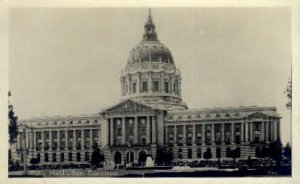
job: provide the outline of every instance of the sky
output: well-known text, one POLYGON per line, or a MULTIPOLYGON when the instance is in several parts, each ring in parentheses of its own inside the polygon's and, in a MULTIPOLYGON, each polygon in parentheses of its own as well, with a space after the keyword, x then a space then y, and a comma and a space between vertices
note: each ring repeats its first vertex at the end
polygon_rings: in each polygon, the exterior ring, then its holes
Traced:
MULTIPOLYGON (((125 66, 129 55, 129 51, 141 41, 144 29, 144 25, 148 12, 148 8, 14 8, 10 10, 9 25, 9 88, 12 93, 12 102, 20 119, 35 117, 66 115, 95 114, 107 107, 118 103, 121 98, 121 92, 119 79, 121 71, 125 66)), ((291 47, 290 14, 289 9, 281 8, 152 8, 152 13, 159 40, 171 50, 176 66, 180 69, 182 77, 182 95, 183 99, 191 109, 219 107, 230 107, 254 105, 259 106, 275 106, 282 117, 281 122, 281 134, 283 142, 291 142, 291 131, 290 112, 285 108, 286 98, 284 91, 291 74, 291 47)))

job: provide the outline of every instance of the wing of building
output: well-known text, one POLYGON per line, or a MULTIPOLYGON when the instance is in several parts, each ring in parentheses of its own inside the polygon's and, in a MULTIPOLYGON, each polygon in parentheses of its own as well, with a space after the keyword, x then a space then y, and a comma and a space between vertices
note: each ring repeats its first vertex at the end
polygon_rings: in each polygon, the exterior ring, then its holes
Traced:
POLYGON ((155 160, 158 156, 159 150, 165 149, 173 155, 173 161, 184 160, 189 161, 207 159, 231 159, 233 150, 237 159, 257 156, 262 149, 272 141, 280 140, 280 116, 277 112, 276 107, 262 107, 252 106, 248 107, 220 108, 189 110, 181 95, 181 74, 176 66, 171 51, 162 43, 158 39, 151 13, 150 12, 143 29, 145 29, 142 40, 130 52, 126 66, 121 74, 120 80, 122 92, 122 98, 119 103, 95 115, 39 118, 20 121, 19 135, 13 151, 14 157, 21 160, 25 146, 28 153, 27 160, 29 165, 32 158, 38 158, 41 165, 72 164, 82 164, 90 161, 94 146, 98 146, 105 155, 105 160, 117 164, 126 163, 145 164, 146 155, 151 155, 155 160))

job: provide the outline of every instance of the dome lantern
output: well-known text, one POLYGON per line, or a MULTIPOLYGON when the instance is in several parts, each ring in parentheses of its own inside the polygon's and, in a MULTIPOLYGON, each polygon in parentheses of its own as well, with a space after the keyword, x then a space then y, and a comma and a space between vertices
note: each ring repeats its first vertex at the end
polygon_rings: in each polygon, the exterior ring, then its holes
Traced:
POLYGON ((149 9, 149 12, 147 20, 144 26, 144 30, 145 29, 143 37, 143 41, 157 41, 157 34, 155 30, 155 25, 154 25, 151 13, 151 9, 149 9))

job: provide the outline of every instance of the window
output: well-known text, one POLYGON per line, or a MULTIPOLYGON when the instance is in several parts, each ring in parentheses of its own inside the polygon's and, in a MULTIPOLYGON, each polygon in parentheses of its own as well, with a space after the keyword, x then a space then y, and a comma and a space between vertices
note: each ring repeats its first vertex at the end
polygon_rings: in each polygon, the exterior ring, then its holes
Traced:
POLYGON ((159 81, 154 81, 153 84, 153 91, 155 92, 159 92, 159 81))
POLYGON ((143 81, 142 84, 142 92, 148 92, 148 82, 147 81, 143 81))
POLYGON ((217 148, 216 151, 216 157, 219 158, 221 157, 221 148, 217 148))
POLYGON ((70 151, 69 156, 69 161, 72 161, 72 153, 70 151))
POLYGON ((55 162, 56 162, 56 153, 53 153, 52 156, 52 161, 55 162))
POLYGON ((202 155, 201 151, 201 148, 198 148, 197 151, 197 158, 201 158, 201 153, 202 155))
POLYGON ((45 153, 44 158, 45 156, 44 161, 47 162, 49 161, 48 154, 48 153, 45 153))
POLYGON ((81 155, 78 151, 77 156, 77 162, 80 162, 81 158, 81 155))
POLYGON ((173 92, 177 94, 178 93, 177 88, 177 82, 175 80, 175 83, 173 85, 173 92))
POLYGON ((235 142, 236 144, 240 144, 240 135, 236 135, 235 138, 235 142))
POLYGON ((190 147, 188 150, 188 159, 191 159, 192 157, 192 149, 190 147))
POLYGON ((232 148, 228 147, 226 149, 226 156, 227 158, 231 157, 231 149, 232 148))
POLYGON ((64 153, 61 153, 60 157, 60 161, 63 162, 64 162, 65 158, 64 160, 64 153))
POLYGON ((146 145, 146 139, 143 137, 141 140, 141 144, 144 145, 146 145))
POLYGON ((182 151, 181 147, 179 150, 178 148, 178 158, 181 159, 183 158, 182 151))
POLYGON ((136 82, 133 82, 132 89, 134 94, 135 92, 136 94, 136 82))
POLYGON ((85 161, 89 161, 89 152, 85 152, 85 161))
POLYGON ((41 157, 39 153, 38 152, 37 156, 36 156, 38 161, 40 161, 40 157, 41 157))
POLYGON ((258 123, 254 123, 254 131, 260 131, 260 123, 256 122, 258 123))
POLYGON ((164 82, 165 88, 165 92, 168 93, 169 93, 169 82, 167 81, 164 82))

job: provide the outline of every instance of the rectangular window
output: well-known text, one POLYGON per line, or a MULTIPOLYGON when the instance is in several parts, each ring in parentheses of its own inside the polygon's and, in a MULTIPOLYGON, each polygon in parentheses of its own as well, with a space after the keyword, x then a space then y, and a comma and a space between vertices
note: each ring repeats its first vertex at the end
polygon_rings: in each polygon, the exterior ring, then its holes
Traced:
POLYGON ((134 82, 132 86, 133 93, 136 93, 136 82, 134 82))
POLYGON ((85 152, 85 161, 89 161, 89 152, 85 152))
POLYGON ((166 80, 164 83, 165 87, 165 92, 168 93, 169 93, 169 84, 166 80))
POLYGON ((70 151, 69 156, 69 161, 72 161, 72 153, 70 151))
POLYGON ((154 81, 153 84, 153 90, 154 92, 158 92, 159 90, 159 81, 154 81))
POLYGON ((142 86, 142 92, 148 92, 148 82, 147 81, 143 81, 142 86))

